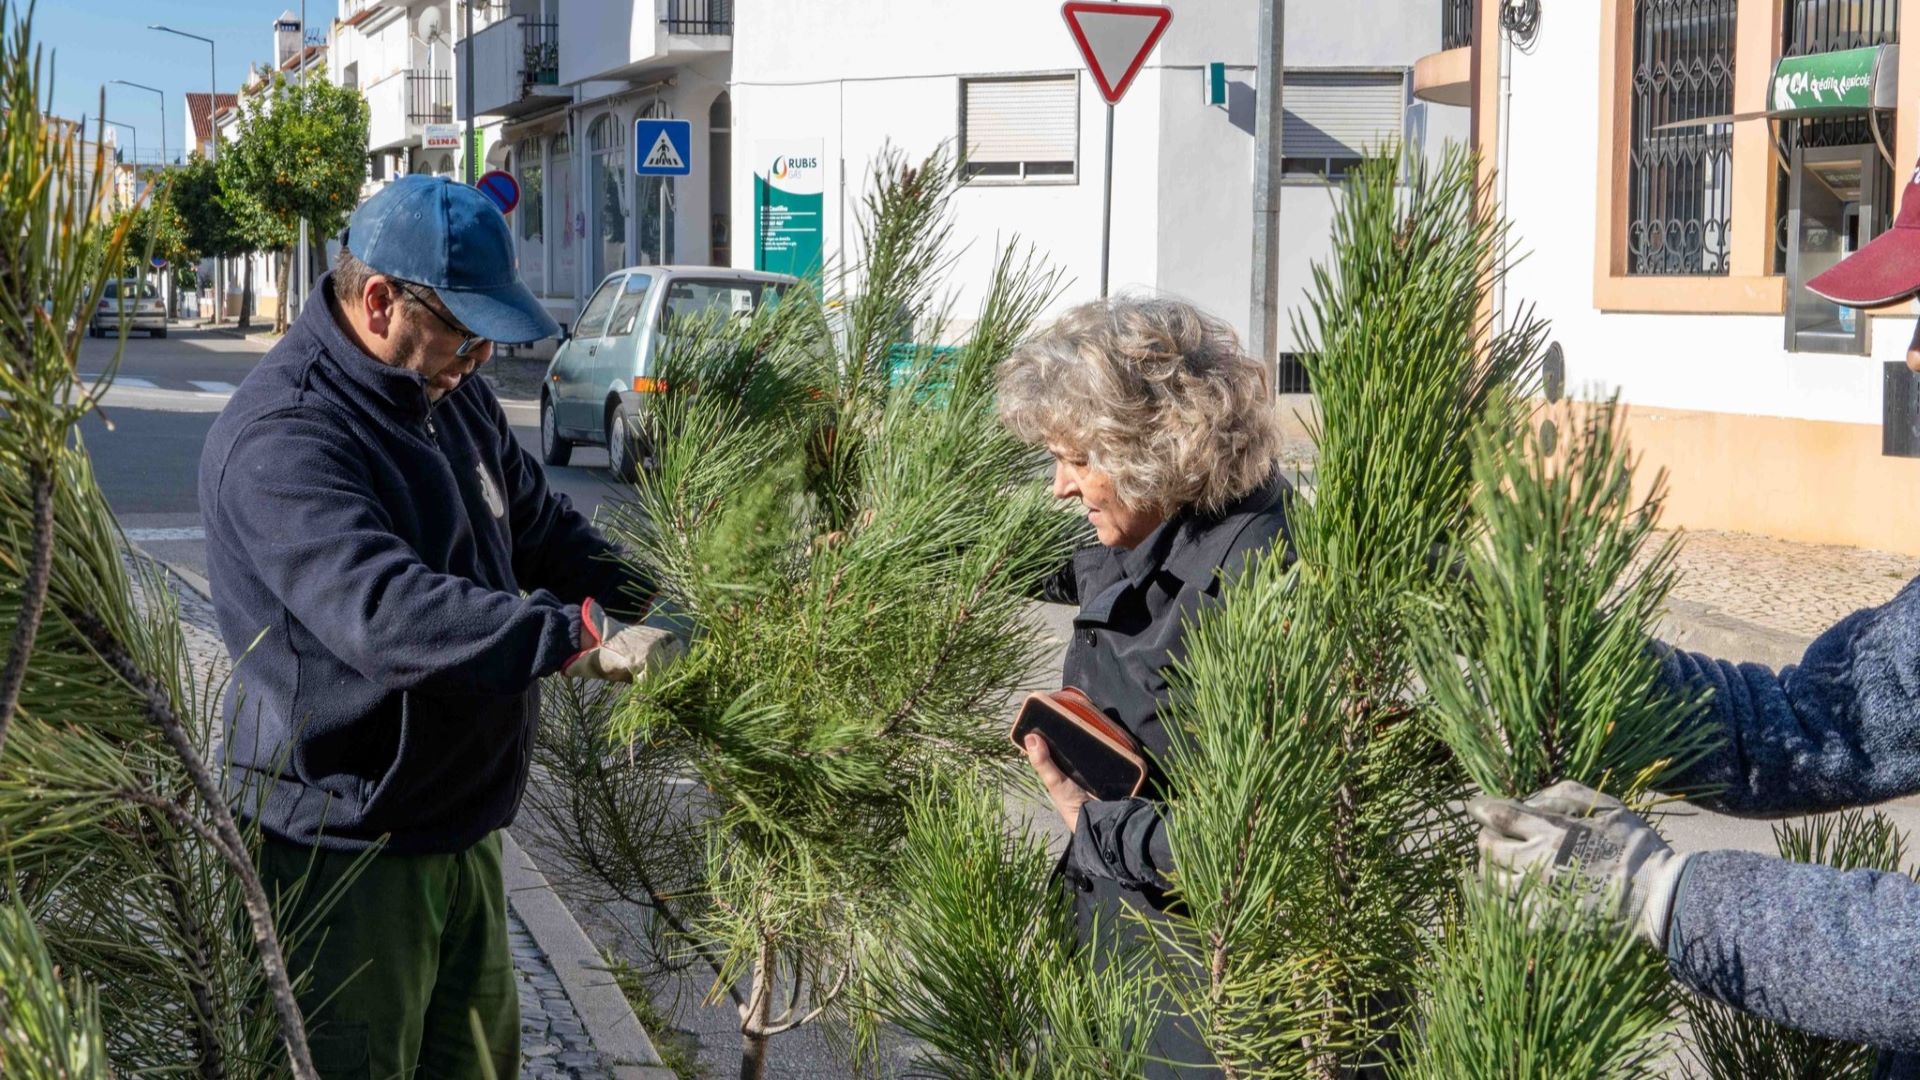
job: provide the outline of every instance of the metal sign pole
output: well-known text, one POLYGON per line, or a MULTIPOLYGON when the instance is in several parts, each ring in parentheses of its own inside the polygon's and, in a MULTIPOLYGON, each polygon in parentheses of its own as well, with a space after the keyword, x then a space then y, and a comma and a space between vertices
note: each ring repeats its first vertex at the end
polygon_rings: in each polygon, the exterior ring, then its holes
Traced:
POLYGON ((1109 103, 1106 110, 1105 161, 1103 176, 1103 197, 1100 284, 1099 296, 1104 299, 1108 297, 1112 206, 1112 175, 1114 156, 1115 107, 1109 103))

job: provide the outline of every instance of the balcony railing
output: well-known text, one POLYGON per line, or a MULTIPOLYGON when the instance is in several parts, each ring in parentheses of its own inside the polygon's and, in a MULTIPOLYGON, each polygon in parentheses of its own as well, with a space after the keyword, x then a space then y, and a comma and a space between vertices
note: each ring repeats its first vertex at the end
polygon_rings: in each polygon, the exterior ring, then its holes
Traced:
POLYGON ((669 32, 675 34, 729 35, 732 28, 732 0, 666 0, 666 9, 663 20, 669 32))
POLYGON ((523 77, 522 96, 526 96, 536 85, 557 85, 559 65, 559 39, 557 22, 529 22, 521 23, 523 52, 522 73, 523 77))
POLYGON ((450 123, 453 116, 452 76, 446 73, 428 73, 409 71, 405 74, 409 123, 450 123))
POLYGON ((1442 10, 1441 48, 1446 50, 1473 45, 1474 0, 1441 0, 1442 10))

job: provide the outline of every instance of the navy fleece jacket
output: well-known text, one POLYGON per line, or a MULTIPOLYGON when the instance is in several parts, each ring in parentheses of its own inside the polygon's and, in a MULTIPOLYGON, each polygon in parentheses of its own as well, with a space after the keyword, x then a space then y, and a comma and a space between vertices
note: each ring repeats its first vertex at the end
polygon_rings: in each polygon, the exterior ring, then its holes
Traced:
POLYGON ((382 364, 355 347, 336 321, 328 276, 322 278, 298 321, 243 382, 209 432, 200 463, 199 498, 207 533, 209 576, 222 636, 238 662, 227 708, 228 791, 238 811, 278 839, 335 850, 362 850, 384 837, 391 853, 458 852, 512 821, 528 774, 541 677, 555 672, 578 650, 580 601, 591 596, 616 611, 643 608, 649 591, 565 497, 548 489, 540 464, 518 444, 490 387, 471 377, 430 407, 421 376, 382 364))
MULTIPOLYGON (((1670 968, 1682 982, 1739 1008, 1809 1032, 1885 1048, 1876 1077, 1920 1080, 1920 885, 1905 875, 1801 865, 1742 851, 1712 851, 1689 860, 1677 889, 1667 945, 1670 968)), ((1698 719, 1722 736, 1721 749, 1691 768, 1675 787, 1718 790, 1691 802, 1741 816, 1780 817, 1870 804, 1920 792, 1920 580, 1881 607, 1855 613, 1819 636, 1798 664, 1778 671, 1675 651, 1666 653, 1665 678, 1670 686, 1712 690, 1710 702, 1698 719)))

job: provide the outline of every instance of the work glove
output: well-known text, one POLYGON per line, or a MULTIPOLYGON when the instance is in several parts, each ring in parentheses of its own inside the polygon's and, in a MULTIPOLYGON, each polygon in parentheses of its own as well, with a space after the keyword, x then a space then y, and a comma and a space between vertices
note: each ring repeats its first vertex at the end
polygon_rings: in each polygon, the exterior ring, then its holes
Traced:
POLYGON ((1484 877, 1515 896, 1529 874, 1570 889, 1582 911, 1630 925, 1640 937, 1664 952, 1669 920, 1685 856, 1675 852, 1645 820, 1616 799, 1572 781, 1562 781, 1522 801, 1481 796, 1468 803, 1468 813, 1483 826, 1478 841, 1484 877))
POLYGON ((627 625, 608 617, 597 602, 589 598, 581 604, 580 650, 561 668, 564 677, 576 679, 598 679, 611 682, 628 683, 641 679, 685 655, 686 647, 681 637, 665 627, 645 624, 627 625))

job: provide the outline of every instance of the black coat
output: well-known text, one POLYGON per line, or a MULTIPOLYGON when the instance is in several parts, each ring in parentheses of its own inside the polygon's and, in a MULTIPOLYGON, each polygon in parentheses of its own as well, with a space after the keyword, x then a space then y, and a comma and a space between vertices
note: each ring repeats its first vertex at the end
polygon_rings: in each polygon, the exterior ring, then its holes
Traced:
MULTIPOLYGON (((1160 713, 1169 693, 1167 670, 1184 656, 1184 630, 1199 611, 1218 602, 1223 583, 1243 569, 1250 555, 1289 550, 1286 518, 1292 487, 1277 474, 1269 483, 1215 514, 1182 513, 1166 521, 1135 549, 1085 548, 1046 588, 1046 599, 1080 605, 1064 664, 1063 685, 1079 688, 1146 748, 1151 768, 1139 799, 1086 802, 1063 859, 1064 876, 1074 890, 1081 928, 1120 926, 1123 903, 1157 914, 1165 905, 1170 860, 1161 811, 1166 779, 1156 763, 1167 755, 1170 738, 1160 713)), ((1172 1020, 1157 1032, 1155 1055, 1196 1064, 1206 1060, 1203 1049, 1172 1020)), ((1158 1066, 1149 1075, 1179 1075, 1158 1066)))

